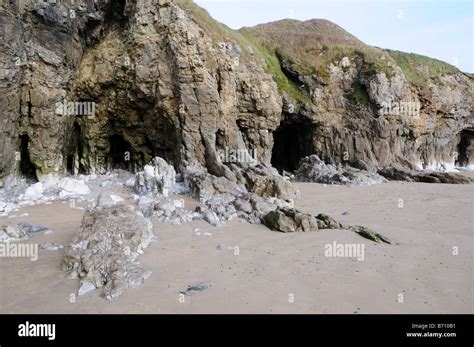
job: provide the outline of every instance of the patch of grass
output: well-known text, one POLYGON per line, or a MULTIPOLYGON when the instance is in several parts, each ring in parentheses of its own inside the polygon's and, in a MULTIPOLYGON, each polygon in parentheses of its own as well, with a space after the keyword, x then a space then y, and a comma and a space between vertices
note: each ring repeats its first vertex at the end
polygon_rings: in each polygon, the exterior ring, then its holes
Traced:
POLYGON ((267 72, 272 74, 273 78, 277 85, 280 92, 285 92, 297 101, 303 104, 307 103, 309 100, 309 96, 301 90, 299 86, 294 82, 287 78, 282 69, 281 64, 279 60, 276 55, 261 53, 264 57, 267 67, 267 72))
POLYGON ((369 97, 367 92, 364 86, 360 85, 357 81, 352 85, 353 91, 348 95, 348 99, 354 103, 360 104, 363 105, 369 105, 369 97))
POLYGON ((239 30, 249 41, 253 41, 257 47, 270 53, 278 51, 279 55, 286 61, 291 62, 292 68, 304 76, 314 75, 323 81, 329 82, 329 65, 338 63, 343 57, 347 57, 353 61, 357 59, 362 60, 364 65, 363 72, 369 75, 383 72, 389 77, 393 75, 393 70, 388 63, 392 61, 390 56, 379 49, 366 45, 335 24, 324 20, 314 20, 303 22, 292 20, 285 20, 277 22, 265 24, 252 28, 243 28, 239 30))
POLYGON ((416 86, 425 87, 430 79, 437 83, 442 75, 459 73, 459 70, 455 67, 445 62, 424 56, 412 53, 408 53, 397 51, 387 50, 387 51, 401 69, 410 83, 416 86))
POLYGON ((287 78, 283 72, 279 61, 274 51, 263 49, 258 44, 251 36, 244 35, 243 32, 233 30, 213 19, 206 10, 203 9, 190 0, 177 0, 177 3, 185 10, 192 14, 193 18, 198 24, 211 38, 214 44, 221 42, 233 42, 238 44, 242 49, 242 58, 244 61, 255 60, 265 60, 267 72, 271 74, 278 87, 279 91, 288 93, 294 99, 301 103, 305 103, 309 100, 309 96, 302 92, 297 84, 287 78), (246 47, 251 47, 254 53, 252 58, 246 47))
POLYGON ((213 19, 207 11, 196 4, 191 0, 176 0, 177 4, 184 10, 192 14, 193 18, 206 34, 210 36, 213 41, 213 44, 216 45, 220 42, 233 42, 239 44, 245 55, 245 47, 249 45, 245 38, 237 31, 233 30, 225 25, 213 19))
MULTIPOLYGON (((460 72, 456 68, 446 63, 420 55, 380 49, 376 47, 368 46, 335 24, 326 20, 316 19, 304 22, 290 19, 264 24, 251 28, 243 28, 236 31, 213 19, 208 12, 197 5, 191 0, 175 0, 186 11, 191 14, 193 19, 213 41, 216 46, 220 42, 232 42, 238 44, 242 49, 242 61, 265 61, 267 72, 271 74, 278 87, 279 91, 288 93, 291 97, 301 103, 306 103, 309 99, 309 95, 301 89, 296 79, 287 77, 284 72, 281 65, 282 61, 301 76, 315 75, 322 82, 328 82, 330 76, 329 65, 339 63, 343 57, 348 57, 353 62, 362 63, 361 71, 364 76, 369 77, 382 72, 390 79, 394 74, 393 66, 398 65, 401 69, 410 83, 421 88, 425 88, 429 79, 437 82, 442 75, 460 72), (246 47, 251 47, 254 53, 250 53, 246 47)), ((368 96, 361 86, 355 86, 353 92, 348 96, 352 101, 364 104, 368 104, 368 96)))

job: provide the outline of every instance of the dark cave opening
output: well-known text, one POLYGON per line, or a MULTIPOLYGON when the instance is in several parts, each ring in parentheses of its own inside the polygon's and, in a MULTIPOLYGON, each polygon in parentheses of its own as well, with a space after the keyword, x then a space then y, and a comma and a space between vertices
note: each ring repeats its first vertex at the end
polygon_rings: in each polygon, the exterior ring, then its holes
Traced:
POLYGON ((127 19, 125 13, 124 14, 125 10, 126 0, 120 0, 116 1, 112 1, 107 9, 105 16, 106 20, 115 21, 113 20, 124 23, 128 20, 127 19))
POLYGON ((277 130, 273 133, 274 139, 274 143, 271 162, 273 166, 281 172, 284 170, 287 171, 292 172, 296 170, 301 159, 314 153, 314 148, 312 139, 314 127, 309 120, 295 122, 293 121, 284 121, 277 130))
POLYGON ((67 172, 70 174, 74 174, 74 155, 69 154, 67 157, 67 172))
POLYGON ((460 138, 457 150, 458 156, 457 154, 457 159, 455 165, 461 167, 467 167, 474 159, 472 158, 474 149, 474 129, 466 129, 460 132, 460 138))
POLYGON ((82 162, 84 145, 82 137, 81 127, 76 121, 73 126, 71 146, 67 154, 67 161, 66 165, 68 173, 73 175, 80 174, 86 174, 87 172, 86 168, 84 167, 84 163, 82 162))
POLYGON ((20 175, 25 178, 36 182, 38 181, 36 173, 36 169, 33 163, 31 162, 29 152, 29 137, 26 133, 20 136, 20 165, 19 167, 20 171, 20 175))
POLYGON ((115 134, 109 137, 110 151, 109 153, 110 165, 112 169, 123 169, 129 171, 135 171, 135 164, 137 163, 137 159, 132 147, 130 144, 122 135, 115 134))

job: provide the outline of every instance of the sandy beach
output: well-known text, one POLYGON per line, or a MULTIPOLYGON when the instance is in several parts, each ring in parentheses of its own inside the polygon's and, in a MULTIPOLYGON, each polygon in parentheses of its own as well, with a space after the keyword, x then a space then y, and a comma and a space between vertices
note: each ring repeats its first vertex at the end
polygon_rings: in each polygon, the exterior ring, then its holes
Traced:
MULTIPOLYGON (((330 214, 343 223, 370 227, 391 239, 392 245, 374 243, 348 231, 338 230, 285 234, 272 231, 261 225, 251 225, 244 221, 234 220, 219 229, 201 220, 178 226, 155 222, 154 232, 159 241, 152 243, 137 260, 153 273, 139 288, 129 290, 116 300, 108 301, 101 298, 99 290, 80 297, 76 296, 79 280, 69 280, 59 266, 63 251, 39 250, 39 259, 35 262, 22 258, 2 258, 0 262, 0 313, 317 313, 473 313, 473 207, 474 185, 453 185, 391 182, 385 184, 363 187, 326 186, 318 184, 295 184, 302 194, 295 207, 305 212, 330 214), (353 258, 325 257, 325 245, 334 243, 365 244, 365 256, 363 262, 353 258), (209 283, 210 287, 191 296, 180 295, 187 287, 199 283, 209 283), (200 236, 193 231, 200 228, 200 236)), ((0 224, 11 224, 23 221, 46 226, 55 232, 49 234, 36 234, 27 243, 54 242, 67 246, 79 227, 84 210, 72 209, 66 202, 23 207, 16 215, 28 212, 28 216, 14 218, 0 217, 0 224)), ((196 203, 187 198, 186 207, 191 208, 196 203)))

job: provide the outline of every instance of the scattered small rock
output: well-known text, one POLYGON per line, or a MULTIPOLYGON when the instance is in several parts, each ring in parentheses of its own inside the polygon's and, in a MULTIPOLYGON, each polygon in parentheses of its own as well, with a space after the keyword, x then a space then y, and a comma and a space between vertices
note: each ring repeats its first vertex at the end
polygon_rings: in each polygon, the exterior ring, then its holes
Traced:
POLYGON ((234 251, 235 247, 233 246, 223 245, 221 244, 217 246, 217 250, 222 251, 234 251))
POLYGON ((186 296, 190 296, 203 291, 211 287, 212 285, 211 283, 207 283, 204 282, 189 286, 188 287, 185 291, 180 291, 180 293, 186 295, 186 296))
POLYGON ((361 236, 368 239, 378 243, 379 242, 383 242, 391 245, 391 241, 386 237, 366 227, 360 226, 354 226, 356 227, 351 227, 353 230, 361 236))
POLYGON ((64 248, 64 246, 56 243, 45 242, 40 244, 40 248, 45 250, 52 251, 56 251, 64 248))

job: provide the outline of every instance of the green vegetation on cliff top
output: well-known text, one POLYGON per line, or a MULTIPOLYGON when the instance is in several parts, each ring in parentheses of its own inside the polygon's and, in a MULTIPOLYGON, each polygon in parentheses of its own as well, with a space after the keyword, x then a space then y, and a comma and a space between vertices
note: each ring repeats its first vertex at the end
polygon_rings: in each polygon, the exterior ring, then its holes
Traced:
POLYGON ((390 50, 387 51, 401 69, 409 82, 414 85, 424 87, 429 79, 436 81, 438 81, 439 77, 443 75, 459 73, 460 71, 455 67, 445 62, 439 60, 416 54, 390 50))
MULTIPOLYGON (((208 12, 197 5, 191 0, 177 0, 178 4, 185 10, 192 14, 194 19, 215 42, 234 42, 243 48, 243 60, 251 59, 246 48, 251 47, 254 53, 255 58, 262 59, 266 62, 267 72, 271 73, 280 91, 285 92, 301 103, 308 102, 309 96, 300 87, 300 83, 286 74, 282 68, 283 63, 301 76, 315 75, 322 81, 327 81, 329 77, 329 65, 338 62, 344 57, 363 62, 362 73, 369 76, 383 71, 389 78, 393 75, 393 68, 395 64, 401 68, 407 79, 411 84, 424 88, 429 79, 438 80, 440 75, 456 73, 460 71, 454 67, 441 61, 420 55, 376 48, 365 44, 337 25, 327 20, 315 19, 303 22, 296 20, 287 19, 238 30, 233 30, 213 19, 208 12)), ((358 95, 354 95, 356 100, 360 101, 358 95)))

